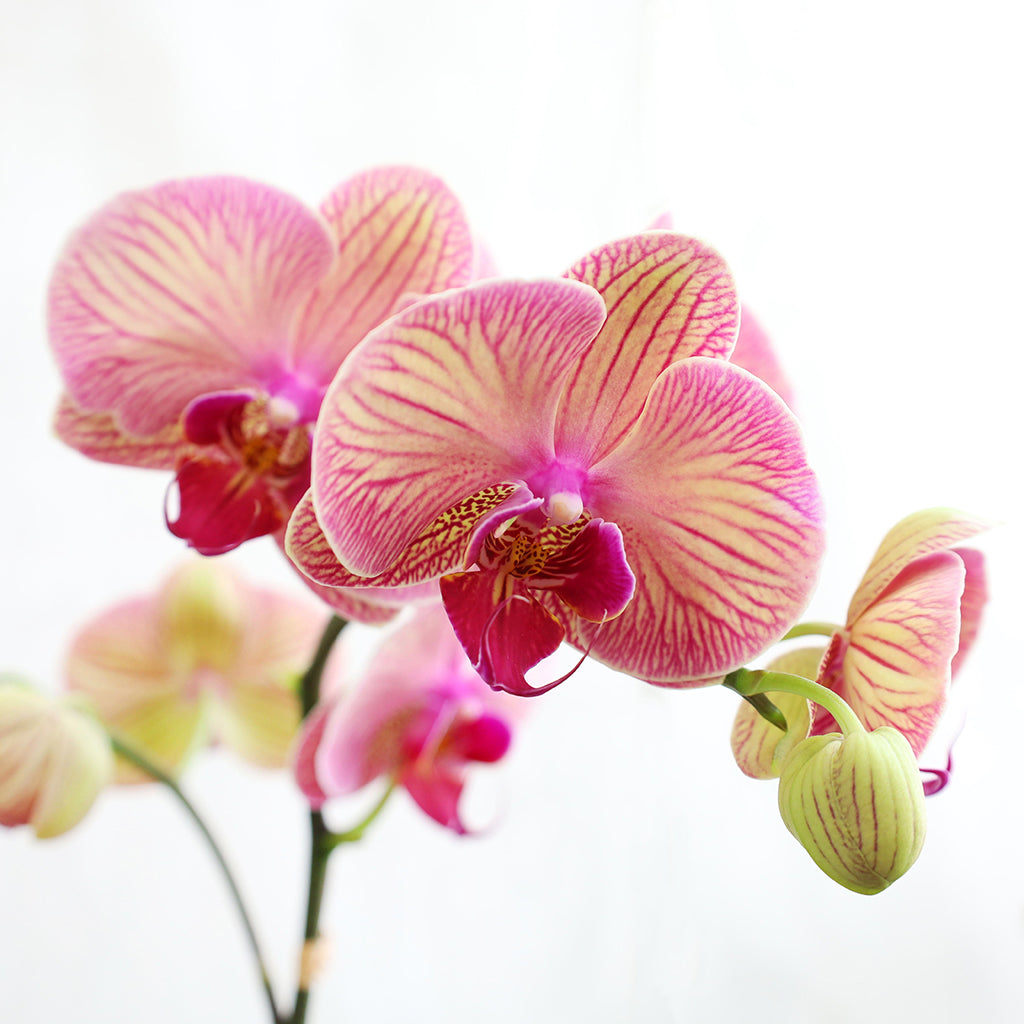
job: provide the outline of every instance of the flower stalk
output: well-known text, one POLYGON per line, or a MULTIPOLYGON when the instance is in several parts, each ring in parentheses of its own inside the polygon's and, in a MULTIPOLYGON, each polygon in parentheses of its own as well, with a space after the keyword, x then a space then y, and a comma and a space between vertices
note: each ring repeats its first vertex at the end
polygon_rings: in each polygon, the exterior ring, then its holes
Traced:
MULTIPOLYGON (((303 937, 305 950, 310 949, 319 939, 319 922, 330 854, 338 844, 331 841, 332 834, 327 827, 320 810, 310 810, 310 861, 306 916, 303 937)), ((322 674, 334 644, 347 624, 347 620, 335 614, 327 623, 312 661, 300 682, 300 693, 304 718, 316 706, 319 697, 322 674)), ((312 972, 304 970, 300 972, 293 1010, 286 1024, 304 1024, 313 979, 312 972)))
POLYGON ((192 819, 209 848, 222 873, 242 922, 248 942, 256 962, 267 1001, 274 1024, 283 1024, 283 1020, 278 1011, 277 1004, 264 957, 250 916, 236 880, 224 854, 203 818, 173 777, 154 764, 141 752, 115 735, 111 735, 111 744, 115 753, 130 762, 170 790, 192 819))

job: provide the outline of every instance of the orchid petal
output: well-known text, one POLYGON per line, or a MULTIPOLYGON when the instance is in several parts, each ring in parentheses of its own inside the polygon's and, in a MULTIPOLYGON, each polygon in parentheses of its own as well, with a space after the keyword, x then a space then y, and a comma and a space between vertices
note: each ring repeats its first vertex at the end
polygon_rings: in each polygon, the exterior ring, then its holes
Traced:
POLYGON ((745 701, 741 703, 734 721, 731 737, 732 750, 738 766, 746 776, 762 780, 779 777, 785 759, 795 746, 807 736, 811 719, 807 699, 788 693, 766 692, 765 696, 773 702, 786 718, 787 730, 783 731, 762 717, 755 708, 745 701))
POLYGON ((560 456, 569 456, 587 466, 608 454, 631 429, 657 376, 671 363, 692 356, 727 358, 733 347, 738 326, 738 307, 732 277, 720 256, 704 244, 676 233, 650 232, 604 245, 577 262, 566 275, 591 285, 603 296, 609 316, 593 346, 576 362, 567 384, 556 426, 556 449, 560 456))
POLYGON ((316 514, 333 550, 349 571, 370 577, 384 572, 432 520, 467 497, 500 481, 523 479, 529 469, 547 464, 552 457, 551 432, 555 409, 565 376, 596 334, 604 316, 604 304, 592 289, 571 280, 533 282, 489 281, 422 301, 372 332, 346 360, 325 396, 314 443, 312 484, 316 514))
POLYGON ((253 683, 239 679, 222 694, 213 711, 216 735, 227 746, 251 763, 268 768, 280 768, 285 766, 301 722, 300 700, 295 686, 278 685, 273 682, 253 683))
POLYGON ((294 330, 294 356, 299 365, 328 381, 349 351, 371 330, 395 312, 397 304, 410 294, 430 294, 469 283, 473 260, 473 245, 467 221, 457 200, 441 180, 413 167, 386 167, 365 171, 339 186, 322 205, 321 212, 336 237, 336 253, 333 265, 303 308, 294 330))
POLYGON ((388 641, 378 646, 367 666, 366 675, 375 681, 371 690, 386 684, 388 688, 410 692, 422 691, 424 679, 429 679, 439 685, 442 680, 444 692, 454 696, 492 696, 481 684, 451 626, 443 605, 439 601, 435 604, 415 608, 415 613, 397 628, 388 641))
POLYGON ((461 836, 468 832, 458 815, 458 805, 464 785, 463 771, 431 765, 429 771, 417 771, 415 764, 401 773, 399 780, 414 801, 427 815, 440 824, 451 829, 461 836))
POLYGON ((741 310, 741 318, 735 347, 730 357, 732 363, 752 373, 773 389, 789 407, 793 407, 793 393, 792 388, 782 369, 767 333, 745 305, 741 310))
POLYGON ((506 719, 498 715, 490 713, 484 713, 476 718, 455 721, 444 741, 445 756, 464 761, 475 761, 483 763, 494 763, 506 754, 511 744, 512 733, 506 719))
POLYGON ((965 569, 965 583, 960 605, 961 626, 958 650, 952 662, 951 673, 953 679, 957 675, 967 654, 975 641, 980 627, 983 610, 988 598, 987 581, 984 556, 982 552, 972 549, 957 548, 954 552, 960 557, 965 569))
POLYGON ((592 514, 618 524, 623 534, 627 562, 637 578, 636 594, 622 615, 599 628, 581 624, 570 639, 613 667, 663 684, 692 685, 713 679, 751 660, 785 632, 809 600, 823 548, 820 495, 806 459, 797 423, 777 395, 746 372, 724 361, 696 357, 672 365, 657 379, 635 428, 611 455, 591 470, 585 504, 592 514))
MULTIPOLYGON (((203 738, 207 708, 190 673, 177 671, 167 661, 162 624, 150 599, 136 599, 118 604, 88 624, 75 638, 67 655, 66 673, 70 689, 88 696, 101 720, 117 735, 141 749, 159 767, 173 774, 203 738)), ((119 758, 116 773, 119 782, 150 782, 152 777, 119 758)))
POLYGON ((341 695, 325 726, 321 743, 315 758, 316 774, 320 784, 330 795, 343 795, 354 792, 381 775, 389 775, 398 770, 404 756, 403 744, 407 733, 421 716, 430 712, 422 706, 422 701, 410 701, 407 691, 387 686, 377 686, 372 696, 363 688, 352 698, 341 695))
POLYGON ((82 410, 68 397, 64 396, 59 403, 54 423, 55 433, 61 441, 90 458, 99 461, 114 464, 163 470, 174 469, 180 457, 192 454, 196 451, 185 439, 180 422, 175 422, 147 438, 125 433, 111 414, 100 412, 89 413, 82 410))
POLYGON ((933 508, 912 514, 901 521, 889 531, 876 552, 849 606, 847 623, 851 624, 876 600, 899 573, 915 559, 936 551, 945 550, 988 529, 990 524, 981 518, 947 508, 933 508))
POLYGON ((392 569, 376 577, 369 578, 349 573, 337 559, 326 538, 314 511, 311 493, 307 493, 293 512, 285 538, 285 549, 293 564, 311 581, 328 588, 359 588, 368 600, 397 604, 423 600, 436 596, 435 579, 467 562, 467 548, 496 508, 504 507, 526 489, 511 484, 490 488, 446 511, 410 544, 392 569))
POLYGON ((319 810, 327 800, 327 795, 318 782, 315 761, 316 753, 321 744, 325 728, 333 705, 321 703, 311 711, 304 720, 294 754, 294 773, 299 789, 308 800, 313 810, 319 810))
MULTIPOLYGON (((915 559, 847 630, 836 634, 822 664, 818 679, 849 703, 868 730, 890 725, 905 735, 916 755, 920 755, 945 705, 950 678, 950 664, 958 646, 960 625, 959 608, 965 573, 961 559, 950 551, 938 551, 915 559)), ((830 714, 819 708, 815 715, 812 733, 818 735, 834 730, 830 714)))
POLYGON ((274 189, 241 179, 222 177, 170 182, 118 197, 100 211, 71 238, 55 270, 48 298, 51 343, 72 397, 84 411, 109 411, 130 434, 153 435, 177 422, 182 410, 196 395, 231 387, 263 384, 279 372, 281 341, 287 336, 294 311, 328 269, 332 256, 331 240, 319 219, 294 199, 274 189))
POLYGON ((616 524, 591 519, 571 542, 547 560, 541 573, 530 579, 530 588, 550 589, 580 616, 593 622, 603 622, 620 614, 633 596, 636 580, 626 560, 621 533, 616 524))
POLYGON ((205 555, 223 554, 240 546, 245 541, 272 533, 283 524, 284 517, 265 479, 250 473, 237 463, 226 460, 218 455, 197 455, 186 459, 181 463, 168 497, 167 527, 172 534, 187 541, 190 547, 205 555), (171 508, 177 505, 177 511, 172 519, 171 508))
POLYGON ((445 608, 453 629, 477 672, 488 685, 519 696, 528 696, 543 692, 550 687, 533 687, 525 679, 525 672, 556 651, 566 634, 562 624, 538 602, 522 595, 502 598, 496 592, 497 572, 481 570, 443 577, 440 586, 445 608))

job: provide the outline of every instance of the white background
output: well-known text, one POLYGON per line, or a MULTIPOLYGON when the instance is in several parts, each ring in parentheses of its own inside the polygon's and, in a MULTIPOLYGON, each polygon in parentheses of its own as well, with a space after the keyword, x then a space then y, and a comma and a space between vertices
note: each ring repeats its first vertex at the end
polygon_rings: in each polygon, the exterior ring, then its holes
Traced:
MULTIPOLYGON (((0 242, 2 451, 0 665, 57 689, 63 648, 75 627, 113 600, 150 589, 185 553, 161 525, 165 475, 97 465, 60 446, 48 432, 60 384, 46 346, 43 294, 66 232, 115 193, 177 176, 234 172, 277 185, 313 204, 359 168, 394 161, 424 165, 449 181, 503 271, 529 276, 558 273, 595 244, 641 229, 662 211, 725 254, 788 367, 829 512, 829 553, 811 615, 837 620, 879 539, 905 513, 934 504, 957 505, 1003 522, 982 542, 990 560, 992 600, 982 639, 958 682, 955 720, 965 719, 952 787, 929 803, 930 836, 917 866, 891 890, 871 899, 845 892, 818 872, 778 819, 774 784, 747 781, 732 764, 727 738, 735 701, 727 692, 665 693, 591 666, 535 705, 507 763, 488 777, 503 809, 495 831, 470 842, 449 837, 400 795, 364 844, 339 853, 322 918, 335 954, 313 1000, 310 1022, 731 1022, 1019 1021, 1024 1013, 1024 894, 1020 743, 1022 717, 1020 488, 1021 204, 1019 30, 1014 3, 764 2, 354 2, 233 3, 226 0, 5 0, 0 36, 0 242)), ((0 1016, 6 1022, 259 1022, 266 1014, 238 924, 204 849, 169 795, 151 790, 106 793, 80 829, 46 844, 21 830, 0 835, 0 1016)), ((235 859, 281 991, 292 984, 305 874, 304 813, 287 780, 248 770, 224 753, 198 759, 185 781, 235 859)), ((250 579, 300 590, 270 544, 251 545, 231 559, 250 579)))

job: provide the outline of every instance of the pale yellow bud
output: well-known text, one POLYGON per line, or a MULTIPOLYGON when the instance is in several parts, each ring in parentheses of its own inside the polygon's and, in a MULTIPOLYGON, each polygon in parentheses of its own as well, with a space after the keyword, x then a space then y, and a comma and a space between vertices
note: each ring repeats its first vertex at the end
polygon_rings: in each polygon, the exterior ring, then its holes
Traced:
POLYGON ((79 822, 90 808, 99 792, 111 780, 113 760, 109 739, 95 718, 74 698, 51 698, 30 688, 21 681, 9 676, 0 678, 0 824, 11 826, 29 823, 39 838, 51 838, 67 831, 79 822))
POLYGON ((916 760, 907 739, 894 728, 883 727, 871 732, 856 732, 845 737, 839 734, 811 737, 798 744, 784 765, 779 786, 779 808, 785 824, 824 872, 845 887, 861 894, 877 894, 906 872, 916 860, 924 843, 926 827, 925 797, 916 760))

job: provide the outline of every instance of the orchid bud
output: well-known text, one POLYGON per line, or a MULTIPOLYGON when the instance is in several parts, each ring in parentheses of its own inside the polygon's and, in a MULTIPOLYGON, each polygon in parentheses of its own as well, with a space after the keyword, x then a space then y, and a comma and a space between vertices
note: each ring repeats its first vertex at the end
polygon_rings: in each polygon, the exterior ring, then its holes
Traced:
POLYGON ((906 872, 916 860, 924 843, 926 824, 924 794, 916 760, 907 738, 889 726, 869 732, 861 731, 844 736, 835 734, 811 737, 798 744, 784 765, 779 786, 779 808, 785 824, 825 873, 848 889, 864 894, 877 894, 906 872))
POLYGON ((55 699, 34 690, 15 677, 0 675, 0 824, 7 826, 30 824, 39 838, 50 838, 68 831, 82 819, 112 775, 113 760, 109 739, 100 725, 76 699, 55 699))

